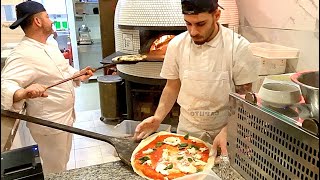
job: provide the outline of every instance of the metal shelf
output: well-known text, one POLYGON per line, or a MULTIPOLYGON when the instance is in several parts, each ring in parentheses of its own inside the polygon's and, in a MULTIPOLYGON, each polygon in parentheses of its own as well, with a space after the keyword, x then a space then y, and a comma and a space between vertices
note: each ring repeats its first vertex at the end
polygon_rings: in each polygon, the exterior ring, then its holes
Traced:
POLYGON ((99 2, 75 2, 75 4, 99 4, 99 2))
POLYGON ((229 145, 228 149, 231 158, 230 165, 246 179, 319 179, 319 137, 316 136, 303 129, 288 117, 281 115, 266 108, 262 108, 255 104, 251 104, 235 93, 230 94, 230 105, 232 105, 232 115, 228 124, 228 141, 229 145))

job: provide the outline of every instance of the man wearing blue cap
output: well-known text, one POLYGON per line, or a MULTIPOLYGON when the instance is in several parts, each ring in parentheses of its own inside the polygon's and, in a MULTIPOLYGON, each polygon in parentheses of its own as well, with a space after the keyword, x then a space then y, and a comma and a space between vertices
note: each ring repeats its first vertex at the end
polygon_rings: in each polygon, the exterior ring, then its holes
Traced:
MULTIPOLYGON (((91 68, 87 67, 79 72, 69 65, 68 61, 64 57, 57 46, 47 43, 47 39, 53 32, 52 26, 53 22, 49 18, 48 14, 42 4, 32 1, 28 1, 18 4, 16 7, 17 20, 10 26, 11 30, 20 26, 25 34, 22 40, 16 48, 10 54, 1 73, 1 104, 2 108, 18 112, 25 111, 27 115, 36 117, 67 125, 72 126, 75 120, 74 104, 75 96, 74 87, 79 86, 81 81, 85 81, 93 74, 91 68), (81 76, 73 81, 66 82, 46 90, 46 87, 51 85, 59 81, 70 77, 76 74, 86 72, 88 75, 81 76)), ((48 173, 64 171, 69 158, 72 142, 72 134, 49 128, 35 124, 27 123, 29 129, 34 140, 38 144, 41 158, 43 162, 42 166, 45 174, 48 173)))
POLYGON ((184 134, 188 133, 193 136, 202 138, 208 136, 213 144, 214 151, 221 147, 221 155, 227 156, 227 125, 230 112, 228 104, 229 100, 229 93, 234 92, 242 94, 247 91, 251 91, 252 84, 258 77, 256 69, 257 61, 248 48, 249 42, 244 38, 235 33, 231 30, 221 25, 218 21, 220 17, 222 7, 220 7, 217 0, 181 0, 182 10, 188 31, 181 33, 169 42, 160 76, 168 80, 162 93, 158 107, 154 115, 146 119, 136 127, 135 139, 145 138, 157 129, 173 106, 176 100, 181 107, 178 126, 177 133, 184 134))

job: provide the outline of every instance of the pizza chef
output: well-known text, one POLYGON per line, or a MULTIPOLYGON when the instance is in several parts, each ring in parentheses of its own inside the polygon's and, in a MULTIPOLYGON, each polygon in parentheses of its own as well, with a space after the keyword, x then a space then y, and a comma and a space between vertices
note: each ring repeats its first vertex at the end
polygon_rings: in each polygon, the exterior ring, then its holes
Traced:
POLYGON ((181 106, 177 133, 182 134, 188 133, 192 136, 204 139, 205 136, 210 137, 206 140, 213 144, 213 148, 216 153, 218 147, 221 147, 221 155, 227 156, 227 125, 230 114, 230 110, 228 105, 229 97, 229 93, 234 92, 242 94, 251 90, 252 84, 258 77, 256 69, 257 61, 248 48, 249 42, 244 38, 233 31, 221 25, 218 21, 220 17, 222 7, 218 5, 218 0, 181 0, 182 12, 186 23, 187 31, 176 36, 169 42, 160 76, 168 80, 162 92, 159 104, 154 115, 142 121, 136 128, 134 139, 139 140, 145 138, 157 130, 159 126, 171 109, 176 101, 181 106))

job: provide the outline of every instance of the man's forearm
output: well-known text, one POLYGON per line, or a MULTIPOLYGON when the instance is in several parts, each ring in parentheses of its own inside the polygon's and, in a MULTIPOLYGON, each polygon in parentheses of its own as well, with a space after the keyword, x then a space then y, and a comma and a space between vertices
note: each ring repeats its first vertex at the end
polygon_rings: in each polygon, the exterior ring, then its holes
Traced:
POLYGON ((14 103, 20 101, 27 98, 26 97, 25 89, 22 88, 16 91, 15 92, 13 96, 13 101, 14 103))
POLYGON ((166 85, 164 89, 160 98, 159 104, 157 108, 154 116, 159 120, 162 122, 166 116, 172 108, 178 96, 180 89, 180 80, 168 80, 166 85))

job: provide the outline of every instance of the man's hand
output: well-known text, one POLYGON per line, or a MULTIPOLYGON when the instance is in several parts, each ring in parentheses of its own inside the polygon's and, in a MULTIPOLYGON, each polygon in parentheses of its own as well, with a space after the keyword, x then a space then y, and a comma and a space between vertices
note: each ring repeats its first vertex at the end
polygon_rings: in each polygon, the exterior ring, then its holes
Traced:
POLYGON ((74 75, 83 74, 85 74, 79 77, 74 79, 74 81, 83 81, 87 80, 94 74, 93 71, 94 71, 91 67, 87 66, 87 67, 74 74, 74 75))
POLYGON ((252 90, 252 83, 248 83, 246 84, 240 85, 236 85, 235 88, 236 93, 241 94, 239 95, 243 95, 247 93, 247 92, 251 92, 252 90))
POLYGON ((139 141, 147 137, 158 129, 161 123, 161 120, 158 119, 154 116, 152 116, 144 120, 136 127, 134 137, 133 137, 135 141, 139 141))
POLYGON ((227 148, 227 126, 225 126, 225 128, 224 126, 218 135, 217 135, 213 141, 213 152, 215 153, 214 155, 216 159, 217 153, 217 148, 220 147, 221 149, 221 155, 228 155, 227 148))
POLYGON ((46 91, 46 87, 42 85, 38 84, 33 84, 24 89, 23 88, 18 90, 14 93, 13 100, 13 102, 17 102, 23 99, 35 98, 42 97, 48 97, 48 94, 44 91, 46 91))

